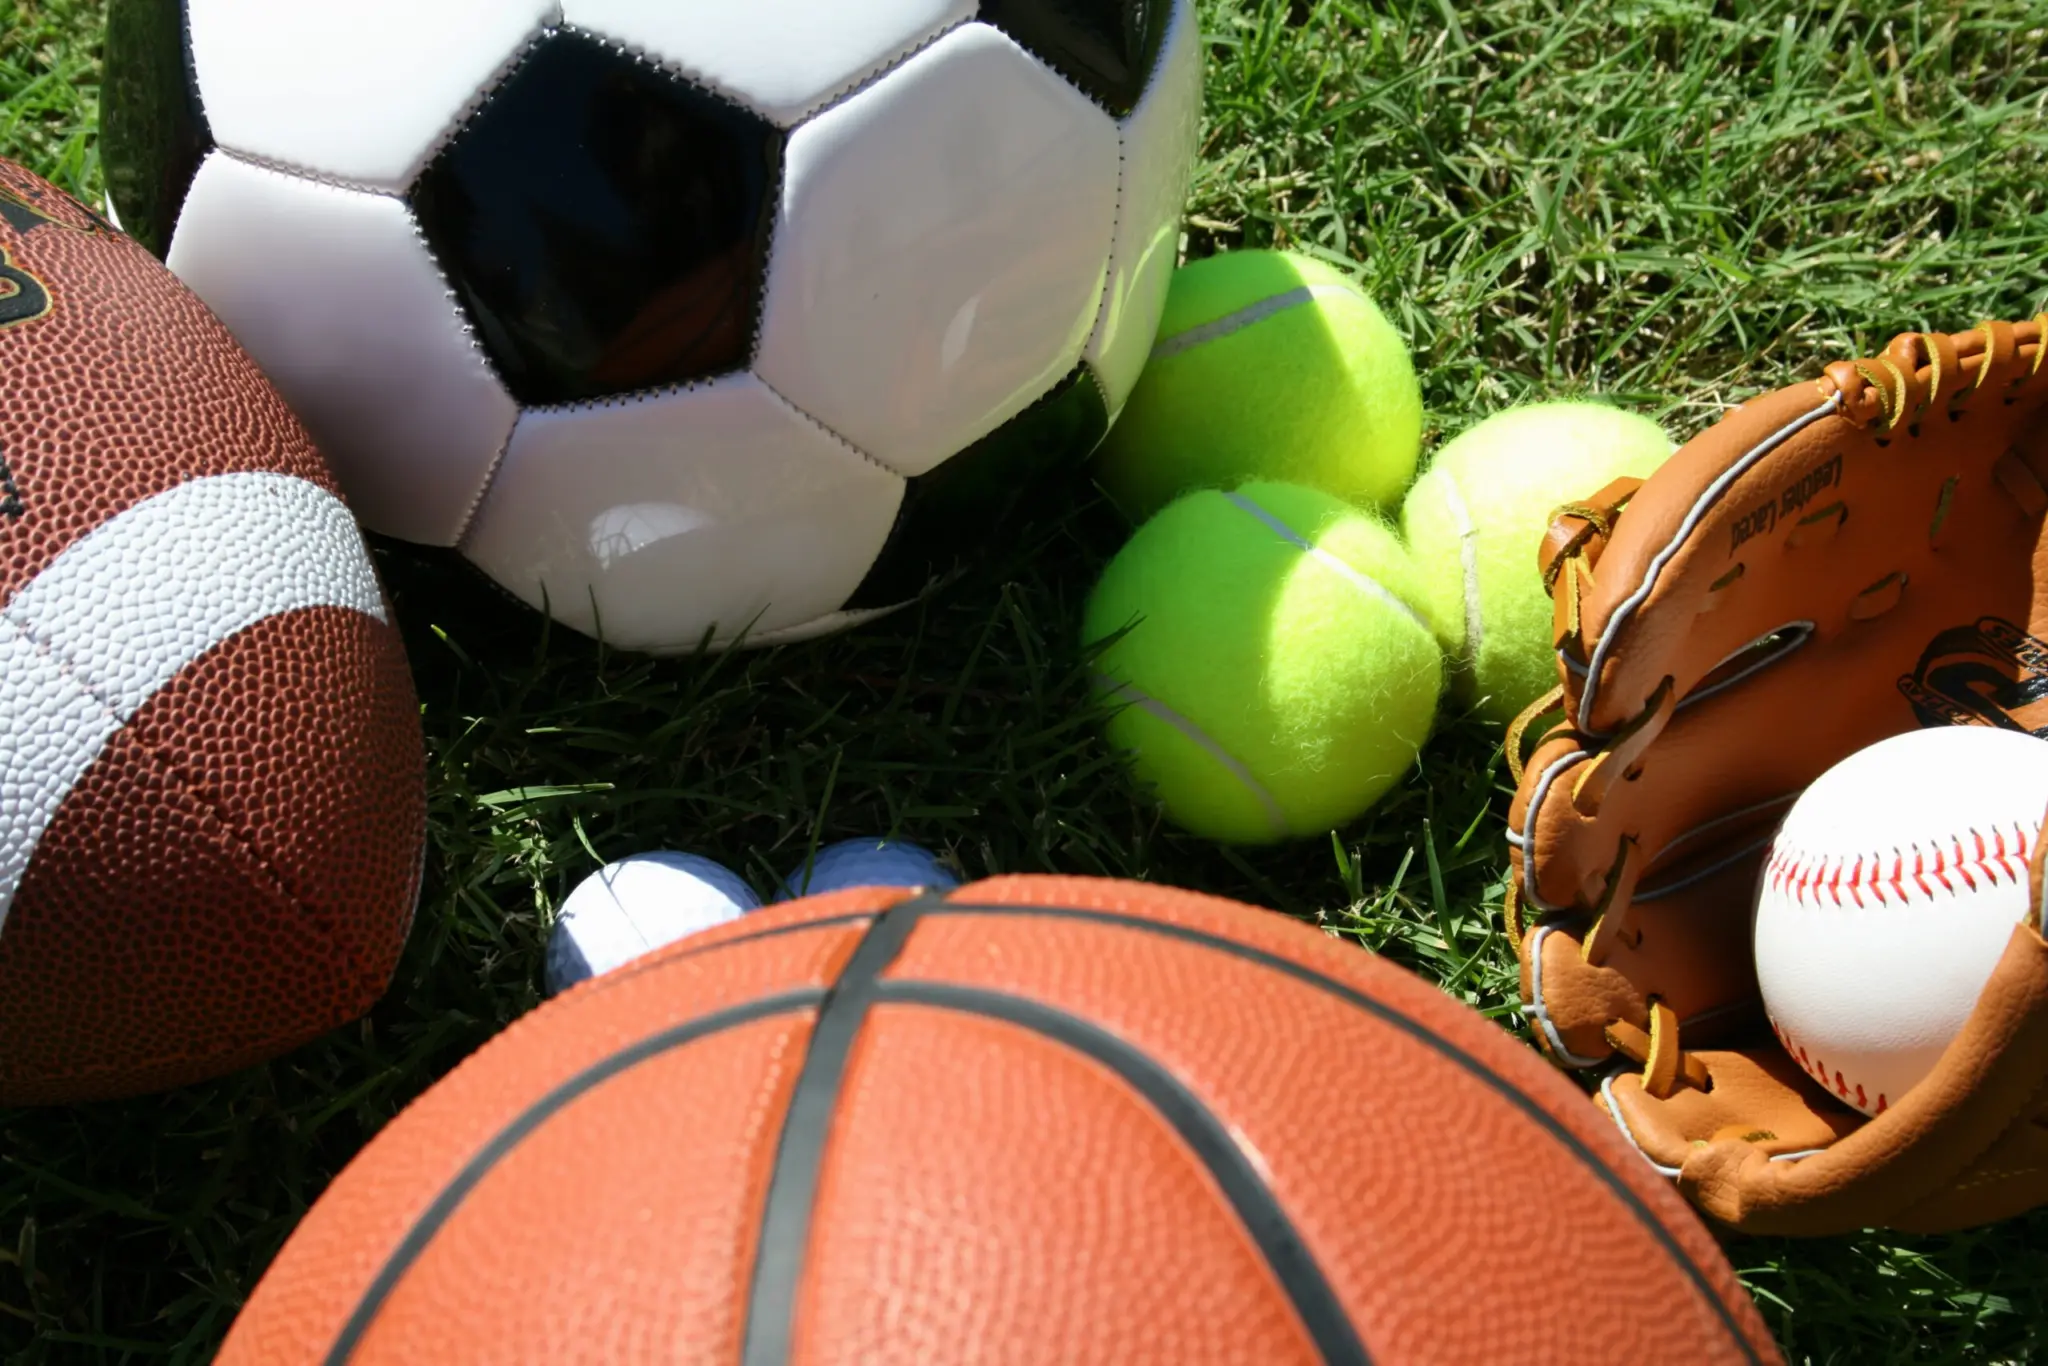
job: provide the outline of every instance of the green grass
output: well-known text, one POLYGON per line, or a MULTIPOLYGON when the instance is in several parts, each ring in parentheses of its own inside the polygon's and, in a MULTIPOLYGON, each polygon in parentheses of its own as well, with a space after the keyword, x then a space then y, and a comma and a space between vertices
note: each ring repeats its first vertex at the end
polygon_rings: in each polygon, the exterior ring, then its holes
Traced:
MULTIPOLYGON (((264 1265, 327 1180, 398 1108, 537 999, 534 985, 550 907, 598 859, 674 844, 716 855, 765 885, 819 840, 892 830, 948 850, 967 873, 1046 870, 1138 877, 1244 897, 1323 923, 1440 981, 1512 1026, 1513 962, 1498 928, 1506 780, 1492 733, 1451 717, 1406 786, 1337 841, 1242 855, 1174 834, 1123 781, 1087 710, 1073 638, 1081 595, 1121 531, 1079 480, 1049 492, 994 563, 915 612, 840 639, 738 657, 654 664, 553 635, 404 547, 380 549, 414 656, 432 751, 432 852, 420 921, 396 986, 369 1019, 270 1066, 165 1096, 64 1110, 0 1112, 0 1351, 19 1361, 204 1361, 264 1265)), ((1412 341, 1437 437, 1513 400, 1594 392, 1642 407, 1689 435, 1733 401, 1914 328, 1952 329, 2048 307, 2048 4, 1992 0, 1906 6, 1641 0, 1607 3, 1204 0, 1211 55, 1204 159, 1189 209, 1191 251, 1278 243, 1353 263, 1412 341)), ((1792 1360, 1819 1362, 2027 1361, 2048 1355, 2048 1215, 1958 1236, 1732 1241, 1729 1251, 1792 1360)), ((0 147, 88 196, 99 189, 94 142, 97 4, 0 0, 0 147)), ((1575 1269, 1501 1266, 1476 1273, 1546 1276, 1568 1297, 1575 1269)))

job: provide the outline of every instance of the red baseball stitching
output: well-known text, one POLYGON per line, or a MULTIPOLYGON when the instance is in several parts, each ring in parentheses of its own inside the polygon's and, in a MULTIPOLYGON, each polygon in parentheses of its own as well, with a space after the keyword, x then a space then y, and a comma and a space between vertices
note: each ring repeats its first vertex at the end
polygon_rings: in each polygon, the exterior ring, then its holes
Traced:
POLYGON ((2006 878, 2016 883, 2026 880, 2032 835, 2017 822, 2011 829, 1993 828, 1989 836, 1974 828, 1939 841, 1919 842, 1871 854, 1815 855, 1782 846, 1774 849, 1766 868, 1767 887, 1801 904, 1865 905, 1866 894, 1880 906, 1914 899, 1935 900, 1938 889, 1952 895, 1958 893, 1957 879, 1970 891, 1979 890, 1979 878, 1995 886, 2006 878))
POLYGON ((1869 1103, 1867 1092, 1862 1084, 1849 1082, 1839 1069, 1830 1070, 1823 1059, 1811 1057, 1805 1047, 1796 1043, 1776 1021, 1772 1020, 1771 1025, 1782 1046, 1823 1088, 1832 1092, 1844 1101, 1873 1114, 1883 1114, 1888 1107, 1888 1097, 1880 1091, 1873 1110, 1869 1103))

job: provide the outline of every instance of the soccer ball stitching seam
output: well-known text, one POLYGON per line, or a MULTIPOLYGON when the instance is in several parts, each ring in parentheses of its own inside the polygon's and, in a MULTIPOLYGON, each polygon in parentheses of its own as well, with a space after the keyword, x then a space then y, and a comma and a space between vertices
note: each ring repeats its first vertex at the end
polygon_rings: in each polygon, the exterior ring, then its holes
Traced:
MULTIPOLYGON (((1112 405, 1107 386, 1088 357, 1100 342, 1106 350, 1105 327, 1116 296, 1116 268, 1124 254, 1118 251, 1121 227, 1128 205, 1130 124, 1157 92, 1172 49, 1172 26, 1180 21, 1182 0, 1166 0, 1172 13, 1166 38, 1162 41, 1128 115, 1119 116, 1084 90, 1079 91, 1111 118, 1117 132, 1119 164, 1117 201, 1112 217, 1103 288, 1094 325, 1082 348, 1080 366, 1104 401, 1105 409, 1112 405)), ((1053 74, 1077 90, 1075 84, 1055 70, 1053 74)), ((1019 48, 1036 62, 1038 57, 1018 43, 1019 48)))
POLYGON ((702 73, 688 68, 679 61, 668 59, 624 40, 589 30, 567 22, 558 22, 542 32, 544 37, 557 33, 591 42, 633 62, 694 88, 700 93, 735 107, 773 127, 780 128, 776 120, 741 93, 725 88, 702 73))
MULTIPOLYGON (((679 81, 768 123, 787 141, 801 126, 881 82, 918 55, 970 25, 992 29, 1025 58, 1096 107, 1116 126, 1118 141, 1118 191, 1110 221, 1102 289, 1092 334, 1098 335, 1115 299, 1112 270, 1121 226, 1128 214, 1127 180, 1132 160, 1126 124, 1155 93, 1172 51, 1171 41, 1159 44, 1129 115, 1122 117, 1056 67, 1000 27, 973 16, 957 19, 883 56, 812 101, 802 112, 772 116, 747 97, 682 64, 567 22, 563 5, 556 2, 474 91, 397 180, 398 188, 369 184, 292 161, 239 151, 214 139, 215 149, 244 163, 284 177, 397 200, 405 210, 408 229, 425 252, 459 328, 485 371, 501 389, 509 390, 416 214, 409 199, 421 175, 470 127, 538 46, 558 34, 574 36, 679 81)), ((787 157, 778 159, 760 258, 761 304, 753 310, 748 366, 717 375, 561 404, 515 404, 515 417, 462 513, 452 542, 458 549, 469 541, 482 505, 493 490, 525 412, 609 408, 706 387, 732 374, 749 374, 791 410, 857 457, 908 485, 916 480, 838 432, 769 384, 751 367, 758 359, 765 323, 767 284, 778 257, 777 211, 789 179, 787 157)), ((1104 380, 1088 357, 1086 340, 1076 364, 1106 407, 1110 397, 1104 380)), ((190 40, 190 3, 181 4, 193 96, 205 115, 190 40)), ((894 609, 824 614, 818 621, 841 616, 862 620, 894 609)), ((801 623, 772 634, 804 632, 815 623, 801 623)), ((1167 0, 1177 12, 1185 0, 1167 0)))
MULTIPOLYGON (((407 227, 441 285, 444 302, 480 366, 521 412, 525 410, 496 366, 475 325, 410 203, 401 198, 407 227)), ((477 496, 480 501, 495 474, 496 460, 477 496)), ((508 429, 505 444, 509 444, 511 433, 508 429)), ((504 444, 500 445, 499 457, 503 454, 504 444)), ((512 429, 518 425, 516 417, 512 429)))
MULTIPOLYGON (((1111 398, 1105 382, 1097 371, 1094 365, 1085 356, 1076 367, 1082 378, 1092 385, 1106 412, 1111 408, 1111 398)), ((1049 393, 1059 391, 1057 386, 1049 393)))
POLYGON ((770 285, 780 234, 778 225, 782 217, 781 209, 782 197, 788 182, 789 144, 794 130, 781 131, 781 144, 776 161, 774 182, 763 204, 765 222, 747 352, 746 365, 751 369, 757 365, 764 335, 770 285))
MULTIPOLYGON (((1127 203, 1129 162, 1127 131, 1120 119, 1117 123, 1118 151, 1117 196, 1111 216, 1108 247, 1104 255, 1103 279, 1095 318, 1081 351, 1080 366, 1095 378, 1088 364, 1089 353, 1100 343, 1107 350, 1106 332, 1109 316, 1117 295, 1117 269, 1124 255, 1119 251, 1121 227, 1127 203)), ((1100 380, 1096 378, 1096 387, 1108 407, 1108 396, 1100 380)))
MULTIPOLYGON (((515 418, 493 456, 483 479, 467 505, 453 541, 454 546, 461 552, 483 504, 488 496, 503 465, 511 443, 524 419, 524 409, 515 418)), ((477 345, 472 335, 472 346, 477 345)))
POLYGON ((402 193, 302 164, 270 157, 216 141, 212 153, 291 180, 321 185, 329 188, 394 200, 408 208, 402 193))
POLYGON ((205 141, 218 147, 218 139, 213 132, 211 116, 208 112, 197 68, 196 48, 193 39, 190 0, 180 0, 179 9, 181 44, 181 71, 187 97, 196 108, 205 127, 205 141))
MULTIPOLYGON (((748 101, 678 64, 664 60, 636 46, 563 22, 558 4, 552 20, 543 23, 494 73, 432 149, 408 174, 409 185, 489 104, 506 81, 542 42, 558 34, 586 41, 684 84, 715 100, 732 105, 776 128, 774 121, 748 101)), ((518 404, 520 413, 608 408, 705 387, 729 375, 747 372, 744 366, 715 375, 556 403, 518 404)), ((438 256, 408 203, 408 222, 444 284, 444 294, 488 372, 510 394, 512 390, 476 334, 475 326, 452 286, 438 256)), ((769 242, 763 254, 748 350, 749 366, 758 353, 774 239, 772 206, 778 203, 786 172, 785 156, 777 158, 775 182, 765 202, 770 206, 769 242)), ((509 432, 457 533, 457 544, 462 540, 494 480, 512 436, 509 432)), ((788 133, 782 133, 785 150, 788 133)))
MULTIPOLYGON (((989 24, 1033 63, 1052 75, 1055 79, 1085 100, 1113 122, 1119 125, 1119 132, 1126 116, 1120 115, 1104 101, 1069 77, 1013 35, 993 24, 989 24)), ((1141 87, 1140 95, 1133 103, 1131 113, 1134 114, 1146 95, 1150 93, 1156 70, 1148 73, 1141 87)))
POLYGON ((544 18, 478 86, 426 148, 408 167, 401 179, 409 191, 419 178, 491 101, 509 78, 540 44, 562 25, 561 4, 555 4, 550 16, 544 18))
POLYGON ((622 391, 548 403, 521 404, 520 413, 557 413, 568 414, 628 406, 669 396, 710 388, 722 381, 749 373, 749 368, 743 366, 715 374, 622 391))
POLYGON ((796 403, 755 372, 752 376, 765 390, 795 413, 857 456, 908 485, 913 476, 896 469, 856 444, 796 403))
POLYGON ((759 300, 755 310, 748 359, 750 371, 769 393, 858 456, 908 484, 912 477, 895 469, 827 425, 770 384, 759 372, 758 366, 774 269, 782 235, 775 229, 782 217, 781 204, 788 181, 788 147, 799 129, 879 81, 950 34, 977 22, 969 19, 948 26, 901 53, 883 61, 816 106, 784 130, 783 155, 778 162, 775 185, 769 202, 773 207, 762 261, 759 300))
POLYGON ((791 135, 800 127, 813 121, 870 88, 911 60, 955 32, 980 23, 978 19, 968 18, 946 26, 896 55, 882 59, 865 72, 854 75, 840 88, 828 93, 788 126, 791 135))

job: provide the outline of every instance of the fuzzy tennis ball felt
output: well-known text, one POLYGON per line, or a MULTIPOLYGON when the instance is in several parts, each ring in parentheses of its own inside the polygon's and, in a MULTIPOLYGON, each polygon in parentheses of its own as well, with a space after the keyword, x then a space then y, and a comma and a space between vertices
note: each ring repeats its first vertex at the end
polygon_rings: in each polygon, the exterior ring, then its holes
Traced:
POLYGON ((1422 423, 1420 388, 1405 343, 1384 315, 1350 278, 1328 265, 1287 252, 1254 249, 1194 261, 1174 274, 1151 358, 1096 460, 1097 481, 1127 516, 1138 522, 1181 493, 1196 488, 1230 488, 1251 479, 1292 481, 1392 512, 1415 475, 1422 423))
POLYGON ((1107 734, 1178 825, 1210 839, 1264 844, 1330 830, 1364 812, 1413 764, 1434 716, 1445 674, 1441 652, 1419 606, 1421 578, 1390 525, 1335 496, 1295 485, 1257 481, 1230 492, 1204 490, 1182 496, 1140 527, 1106 569, 1084 609, 1083 642, 1109 642, 1095 659, 1098 687, 1116 705, 1107 734))
POLYGON ((1451 691, 1488 720, 1503 725, 1558 682, 1551 635, 1552 605, 1541 581, 1537 552, 1557 506, 1592 495, 1618 476, 1646 477, 1669 456, 1675 445, 1656 422, 1612 407, 1590 402, 1557 402, 1520 406, 1491 416, 1444 445, 1404 501, 1401 517, 1403 536, 1423 574, 1425 607, 1451 665, 1451 691))

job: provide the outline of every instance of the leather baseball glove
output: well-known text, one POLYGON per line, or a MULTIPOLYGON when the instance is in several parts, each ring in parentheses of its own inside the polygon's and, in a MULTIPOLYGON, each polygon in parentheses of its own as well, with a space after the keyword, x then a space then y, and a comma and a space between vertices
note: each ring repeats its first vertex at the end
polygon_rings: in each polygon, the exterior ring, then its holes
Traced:
POLYGON ((2033 901, 1967 1025, 1926 1080, 1871 1120, 1845 1105, 1776 1043, 1761 1008, 1750 949, 1757 870, 1777 822, 1808 783, 1853 751, 1910 727, 1982 723, 2048 734, 2048 317, 1952 335, 1901 335, 1878 358, 1830 364, 1820 378, 1750 400, 1682 448, 1647 481, 1621 480, 1557 514, 1539 557, 1553 600, 1561 686, 1511 728, 1508 747, 1518 786, 1509 816, 1513 878, 1506 919, 1520 950, 1524 1009, 1539 1045, 1562 1066, 1599 1070, 1597 1102, 1706 1215, 1747 1232, 1826 1235, 1874 1225, 1928 1232, 1984 1223, 2048 1202, 2048 949, 2042 931, 2043 841, 2032 850, 2033 901), (1563 711, 1522 762, 1529 722, 1563 711))

